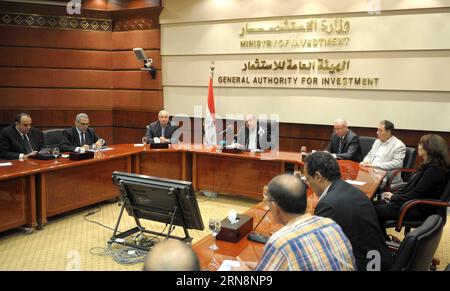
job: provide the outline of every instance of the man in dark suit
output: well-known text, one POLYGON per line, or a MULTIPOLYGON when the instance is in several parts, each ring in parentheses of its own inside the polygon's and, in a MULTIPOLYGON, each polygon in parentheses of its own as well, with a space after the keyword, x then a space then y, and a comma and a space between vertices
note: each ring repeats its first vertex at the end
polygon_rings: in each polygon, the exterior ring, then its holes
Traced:
POLYGON ((25 113, 21 113, 16 116, 15 123, 3 129, 0 133, 0 158, 7 159, 25 159, 36 154, 40 150, 43 145, 43 137, 42 132, 35 128, 31 128, 32 121, 30 115, 25 113))
POLYGON ((76 117, 75 122, 75 126, 65 129, 63 132, 64 141, 60 147, 60 151, 77 151, 81 148, 84 148, 86 150, 92 147, 92 145, 96 145, 97 147, 101 147, 103 142, 96 134, 93 128, 89 128, 89 118, 87 114, 83 113, 79 113, 76 117))
POLYGON ((362 161, 363 158, 360 145, 359 138, 354 132, 348 129, 347 122, 343 119, 340 118, 335 121, 334 126, 334 132, 331 137, 331 140, 328 146, 327 151, 331 153, 335 158, 345 160, 352 160, 358 162, 362 161))
POLYGON ((341 175, 337 162, 329 153, 323 152, 316 152, 307 156, 305 160, 304 171, 307 182, 319 198, 319 201, 315 209, 315 215, 333 219, 342 229, 351 242, 356 260, 357 269, 361 271, 380 268, 384 270, 388 269, 392 261, 392 257, 390 254, 379 226, 376 212, 372 203, 365 193, 340 179, 341 175), (379 264, 371 260, 377 259, 377 254, 380 259, 379 264))
POLYGON ((144 141, 147 143, 170 143, 174 144, 179 142, 178 126, 170 123, 169 116, 169 112, 165 111, 166 110, 161 110, 158 115, 158 121, 154 122, 147 126, 147 130, 146 135, 144 141))

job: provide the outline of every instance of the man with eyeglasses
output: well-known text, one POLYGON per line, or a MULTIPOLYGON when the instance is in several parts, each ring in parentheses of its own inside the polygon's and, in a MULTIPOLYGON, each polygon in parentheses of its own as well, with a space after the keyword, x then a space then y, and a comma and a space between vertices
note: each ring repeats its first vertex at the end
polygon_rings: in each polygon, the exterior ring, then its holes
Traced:
MULTIPOLYGON (((404 143, 394 135, 395 126, 390 120, 384 120, 379 123, 377 133, 378 138, 373 144, 371 149, 364 159, 360 164, 361 166, 378 168, 387 171, 391 171, 402 167, 406 153, 406 147, 404 143)), ((396 175, 392 182, 391 187, 395 187, 403 183, 400 175, 396 175)), ((380 185, 380 190, 385 187, 388 174, 383 180, 382 185, 380 185)))
POLYGON ((355 270, 355 261, 350 242, 339 225, 331 219, 317 216, 306 213, 307 199, 307 187, 301 180, 292 175, 283 174, 272 179, 269 184, 264 199, 271 212, 275 221, 284 226, 272 235, 266 244, 260 262, 241 262, 241 266, 232 270, 245 270, 254 269, 258 271, 316 271, 320 270, 335 271, 350 271, 355 270))
POLYGON ((64 141, 60 147, 61 151, 78 151, 82 148, 86 150, 91 148, 94 144, 98 147, 102 147, 102 141, 96 134, 94 129, 89 127, 89 118, 87 114, 83 113, 79 113, 76 117, 74 126, 70 128, 65 129, 63 132, 64 141))
POLYGON ((346 120, 339 118, 335 120, 334 127, 334 131, 331 137, 331 140, 326 150, 333 155, 336 159, 351 160, 359 162, 363 159, 360 145, 359 138, 353 131, 348 128, 346 120))
POLYGON ((35 128, 31 127, 32 121, 31 117, 26 113, 20 113, 16 116, 14 124, 4 128, 0 133, 0 159, 6 159, 10 160, 17 159, 25 159, 36 154, 40 150, 43 145, 43 137, 42 132, 35 128))

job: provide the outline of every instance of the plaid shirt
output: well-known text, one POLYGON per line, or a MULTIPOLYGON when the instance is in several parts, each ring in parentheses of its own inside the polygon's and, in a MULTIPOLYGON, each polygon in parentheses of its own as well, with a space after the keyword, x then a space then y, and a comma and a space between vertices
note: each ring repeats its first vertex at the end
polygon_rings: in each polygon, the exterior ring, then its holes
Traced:
POLYGON ((265 246, 263 256, 256 269, 259 271, 265 270, 269 271, 284 270, 299 270, 303 271, 330 270, 336 271, 341 270, 355 270, 355 261, 350 242, 341 229, 333 220, 326 218, 306 214, 291 221, 277 232, 273 234, 265 246))

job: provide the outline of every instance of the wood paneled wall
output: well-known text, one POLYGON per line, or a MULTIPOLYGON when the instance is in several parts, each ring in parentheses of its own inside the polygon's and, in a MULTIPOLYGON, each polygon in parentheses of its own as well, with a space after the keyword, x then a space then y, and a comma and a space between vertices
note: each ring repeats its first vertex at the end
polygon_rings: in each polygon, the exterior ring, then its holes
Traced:
MULTIPOLYGON (((160 36, 158 18, 161 7, 148 7, 155 5, 155 1, 142 1, 114 2, 104 7, 100 7, 93 1, 87 1, 90 10, 82 10, 82 17, 89 17, 112 20, 113 28, 107 31, 91 31, 79 29, 64 29, 37 27, 27 27, 25 23, 0 26, 0 125, 10 124, 17 113, 28 112, 32 117, 34 125, 41 129, 72 126, 76 113, 85 112, 90 116, 91 125, 111 143, 130 142, 140 141, 147 124, 155 119, 158 111, 163 108, 163 101, 161 81, 160 36), (148 56, 153 59, 153 64, 157 71, 156 78, 152 79, 148 72, 140 70, 144 63, 137 60, 132 50, 135 46, 144 48, 148 56), (117 30, 113 29, 116 19, 120 25, 117 30), (147 24, 134 26, 130 24, 140 22, 147 24)), ((43 5, 0 3, 1 13, 24 13, 38 15, 68 16, 64 7, 50 7, 46 10, 43 5)))

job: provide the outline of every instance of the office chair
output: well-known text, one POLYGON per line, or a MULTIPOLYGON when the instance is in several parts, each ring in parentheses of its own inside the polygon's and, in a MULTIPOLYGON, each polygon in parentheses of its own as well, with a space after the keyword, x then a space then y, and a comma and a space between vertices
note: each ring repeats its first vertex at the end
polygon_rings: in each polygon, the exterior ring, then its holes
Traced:
POLYGON ((423 224, 416 229, 405 236, 398 249, 395 256, 394 261, 391 267, 391 271, 418 271, 435 270, 435 265, 432 264, 434 255, 438 246, 443 232, 444 222, 441 216, 437 215, 430 215, 423 223, 423 224))
POLYGON ((402 168, 391 171, 388 175, 386 186, 386 191, 395 193, 396 192, 402 187, 404 186, 411 176, 416 170, 414 169, 414 165, 416 160, 417 154, 417 148, 410 147, 406 147, 405 156, 402 168), (394 178, 397 174, 401 174, 401 176, 402 180, 406 182, 405 183, 394 188, 391 188, 392 182, 394 178))
POLYGON ((395 227, 396 232, 400 232, 403 227, 405 227, 405 235, 409 233, 410 229, 418 227, 423 224, 424 220, 419 218, 413 219, 406 219, 405 216, 412 210, 414 206, 419 205, 428 205, 436 207, 436 213, 442 218, 444 226, 447 218, 447 207, 450 207, 450 179, 448 179, 447 184, 439 200, 437 199, 417 199, 411 200, 407 202, 401 207, 399 211, 399 215, 397 220, 390 220, 386 221, 386 228, 395 227))
POLYGON ((374 137, 364 136, 360 136, 359 138, 361 150, 363 158, 367 156, 367 155, 370 151, 374 142, 375 142, 376 138, 374 137))
POLYGON ((44 140, 44 144, 48 147, 54 147, 58 146, 58 147, 62 144, 64 140, 63 133, 64 129, 48 129, 50 130, 46 130, 42 131, 44 140))

